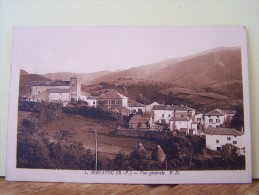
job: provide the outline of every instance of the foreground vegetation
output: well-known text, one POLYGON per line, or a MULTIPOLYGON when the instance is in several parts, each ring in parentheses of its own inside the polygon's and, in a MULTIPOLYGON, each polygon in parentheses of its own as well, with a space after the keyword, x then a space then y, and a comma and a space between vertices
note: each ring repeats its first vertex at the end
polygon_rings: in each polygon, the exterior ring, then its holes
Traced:
POLYGON ((18 137, 17 148, 17 167, 22 168, 66 169, 71 169, 94 170, 96 161, 94 144, 94 132, 91 132, 95 127, 98 131, 98 147, 103 148, 99 150, 97 166, 98 170, 163 170, 167 169, 174 170, 220 170, 245 169, 245 156, 236 156, 236 153, 225 150, 218 152, 210 151, 205 148, 205 138, 197 136, 174 136, 168 132, 151 132, 142 137, 136 138, 121 136, 112 133, 118 123, 116 118, 104 121, 97 119, 91 119, 87 116, 75 116, 83 113, 82 107, 77 111, 76 107, 71 107, 73 115, 66 110, 64 110, 57 104, 35 103, 30 105, 20 105, 20 110, 26 108, 26 112, 19 111, 18 137), (160 145, 167 159, 161 161, 157 156, 157 145, 160 145), (138 145, 141 141, 145 149, 140 149, 138 145), (96 126, 89 126, 94 123, 96 126), (112 153, 111 148, 115 148, 112 153), (83 125, 84 129, 80 129, 83 125))

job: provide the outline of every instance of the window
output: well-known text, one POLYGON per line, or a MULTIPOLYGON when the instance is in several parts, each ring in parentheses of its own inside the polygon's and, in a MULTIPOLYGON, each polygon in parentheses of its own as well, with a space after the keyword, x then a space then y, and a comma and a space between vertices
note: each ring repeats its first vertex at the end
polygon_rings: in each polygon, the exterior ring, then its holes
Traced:
POLYGON ((209 119, 209 123, 213 123, 213 119, 209 119))
POLYGON ((216 123, 220 123, 220 119, 216 119, 216 123))
POLYGON ((231 137, 227 137, 227 140, 230 141, 231 139, 231 137))
POLYGON ((219 140, 216 140, 216 143, 219 143, 219 140))
POLYGON ((38 90, 38 94, 40 94, 40 90, 38 90))
POLYGON ((170 113, 168 116, 169 117, 171 117, 170 113))
POLYGON ((162 117, 164 117, 164 114, 162 114, 162 117))
POLYGON ((237 141, 233 141, 233 144, 237 144, 237 141))
POLYGON ((142 109, 138 109, 138 113, 140 114, 144 113, 142 111, 142 109))
POLYGON ((95 104, 95 101, 92 103, 95 104))

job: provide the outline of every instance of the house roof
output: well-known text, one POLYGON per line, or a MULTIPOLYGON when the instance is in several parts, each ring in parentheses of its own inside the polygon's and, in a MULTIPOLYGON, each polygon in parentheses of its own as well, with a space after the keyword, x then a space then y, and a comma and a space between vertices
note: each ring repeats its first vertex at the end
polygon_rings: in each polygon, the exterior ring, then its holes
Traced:
POLYGON ((228 128, 221 128, 209 127, 205 130, 205 134, 212 135, 226 135, 241 136, 242 134, 242 133, 234 129, 228 128))
POLYGON ((193 111, 195 110, 186 106, 180 105, 154 105, 153 108, 153 110, 169 110, 184 111, 193 111))
POLYGON ((127 97, 121 94, 116 91, 110 91, 106 92, 106 93, 99 96, 99 99, 122 99, 127 98, 127 97))
POLYGON ((131 107, 144 107, 146 106, 136 101, 132 100, 131 99, 128 103, 128 106, 131 107))
POLYGON ((70 89, 54 88, 52 88, 48 89, 48 92, 51 93, 69 93, 70 91, 70 89))
POLYGON ((223 116, 222 111, 219 109, 215 109, 205 114, 205 116, 223 116))
POLYGON ((146 105, 146 111, 151 111, 153 109, 154 105, 161 105, 159 103, 155 102, 152 103, 148 105, 146 105))
POLYGON ((132 123, 130 124, 135 123, 140 123, 138 122, 143 123, 149 122, 150 118, 150 116, 149 115, 135 114, 137 115, 132 115, 134 116, 130 119, 129 123, 132 123))
POLYGON ((31 83, 31 86, 68 86, 70 85, 70 81, 54 80, 56 81, 35 81, 31 83))

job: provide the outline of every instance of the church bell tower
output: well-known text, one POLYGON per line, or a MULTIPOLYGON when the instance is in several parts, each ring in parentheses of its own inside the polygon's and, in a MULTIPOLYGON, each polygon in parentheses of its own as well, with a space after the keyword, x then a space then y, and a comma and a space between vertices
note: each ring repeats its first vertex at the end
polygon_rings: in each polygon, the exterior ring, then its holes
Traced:
POLYGON ((76 76, 72 76, 70 79, 70 101, 78 101, 81 91, 81 87, 80 78, 79 78, 76 76))

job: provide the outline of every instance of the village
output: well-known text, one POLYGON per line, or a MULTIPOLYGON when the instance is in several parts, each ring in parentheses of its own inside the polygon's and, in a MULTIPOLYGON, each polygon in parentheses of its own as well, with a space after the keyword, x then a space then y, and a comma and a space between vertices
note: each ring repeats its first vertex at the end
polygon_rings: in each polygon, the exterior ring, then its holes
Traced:
POLYGON ((142 132, 151 131, 166 131, 179 136, 195 135, 206 137, 206 148, 213 151, 221 151, 223 147, 227 147, 230 151, 235 151, 237 155, 245 155, 245 148, 244 143, 242 140, 245 132, 243 128, 239 130, 230 127, 231 122, 236 113, 236 110, 226 110, 218 108, 202 113, 185 105, 166 105, 155 102, 149 105, 145 105, 133 100, 113 89, 108 90, 99 96, 93 96, 89 93, 81 91, 80 77, 72 76, 69 81, 56 80, 54 81, 37 81, 30 83, 30 94, 29 101, 38 101, 57 102, 62 103, 64 107, 70 102, 81 101, 86 103, 88 107, 96 108, 100 108, 106 111, 118 114, 123 117, 129 117, 130 119, 127 125, 118 127, 118 132, 133 131, 144 131, 142 132))

